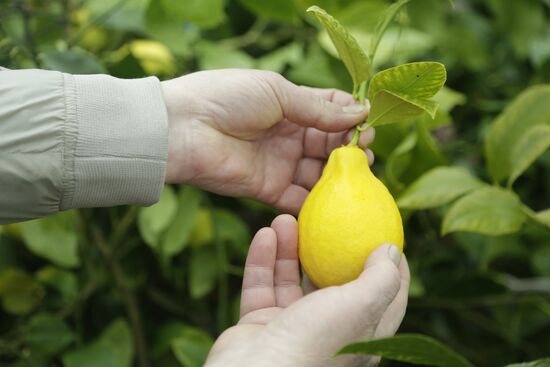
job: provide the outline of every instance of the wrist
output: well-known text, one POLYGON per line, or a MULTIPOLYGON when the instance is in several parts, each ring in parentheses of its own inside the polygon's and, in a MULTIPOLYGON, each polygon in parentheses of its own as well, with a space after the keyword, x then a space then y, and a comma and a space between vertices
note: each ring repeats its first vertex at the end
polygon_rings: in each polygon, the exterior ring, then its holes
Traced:
POLYGON ((193 117, 190 104, 181 92, 181 86, 173 80, 170 80, 161 82, 161 88, 166 108, 168 120, 168 149, 165 180, 166 183, 171 183, 186 184, 191 183, 196 171, 202 164, 196 160, 193 147, 193 136, 194 127, 198 122, 193 117))

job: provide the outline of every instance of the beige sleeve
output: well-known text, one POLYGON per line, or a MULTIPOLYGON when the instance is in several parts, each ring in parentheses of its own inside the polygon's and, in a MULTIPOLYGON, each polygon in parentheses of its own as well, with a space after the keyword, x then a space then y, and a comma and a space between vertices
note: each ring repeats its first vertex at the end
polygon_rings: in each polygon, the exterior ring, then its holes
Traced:
POLYGON ((53 71, 33 70, 4 70, 0 70, 0 224, 34 218, 73 208, 111 206, 125 204, 149 205, 158 201, 164 182, 167 154, 167 114, 158 79, 153 77, 130 80, 119 79, 104 75, 71 75, 53 71))

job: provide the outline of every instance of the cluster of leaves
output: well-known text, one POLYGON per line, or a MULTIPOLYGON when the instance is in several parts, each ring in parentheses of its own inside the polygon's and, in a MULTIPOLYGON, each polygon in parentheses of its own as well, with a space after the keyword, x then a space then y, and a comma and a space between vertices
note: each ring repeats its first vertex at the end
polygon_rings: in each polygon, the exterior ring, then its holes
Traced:
MULTIPOLYGON (((7 0, 0 2, 0 65, 15 68, 38 67, 76 73, 107 73, 124 79, 152 75, 167 78, 199 70, 227 67, 260 68, 279 72, 295 83, 353 91, 357 99, 370 98, 374 105, 368 123, 377 126, 374 170, 396 196, 403 211, 408 256, 413 276, 408 313, 402 325, 403 332, 429 334, 459 352, 477 366, 496 366, 548 356, 550 325, 550 234, 547 209, 550 205, 550 176, 548 86, 542 84, 550 79, 550 3, 546 0, 454 0, 454 7, 441 0, 390 1, 386 0, 187 0, 183 3, 175 0, 7 0), (437 92, 441 83, 418 101, 418 90, 406 91, 406 76, 442 74, 439 62, 447 67, 447 86, 437 92), (344 45, 357 45, 348 59, 330 27, 322 31, 305 11, 314 4, 326 10, 314 9, 320 20, 336 19, 349 36, 344 45), (386 125, 403 117, 382 118, 374 111, 397 101, 405 101, 412 111, 401 124, 386 125), (380 71, 401 63, 413 63, 380 71)), ((215 336, 236 321, 242 268, 252 231, 270 222, 275 212, 255 202, 220 197, 189 187, 166 187, 159 204, 148 208, 128 207, 73 211, 40 220, 0 228, 0 364, 12 366, 200 366, 215 336)), ((397 361, 385 365, 421 364, 467 366, 469 362, 432 339, 406 334, 397 338, 351 346, 345 352, 378 354, 397 361)), ((545 366, 549 362, 542 360, 524 366, 545 366)))

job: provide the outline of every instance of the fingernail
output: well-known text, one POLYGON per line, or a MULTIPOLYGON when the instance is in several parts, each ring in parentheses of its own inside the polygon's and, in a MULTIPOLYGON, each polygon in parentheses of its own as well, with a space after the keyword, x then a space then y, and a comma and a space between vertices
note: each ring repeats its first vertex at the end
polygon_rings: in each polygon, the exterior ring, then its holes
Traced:
POLYGON ((357 114, 361 113, 365 111, 365 106, 358 104, 353 104, 355 105, 351 105, 342 107, 343 112, 357 114))
POLYGON ((401 253, 399 249, 394 245, 390 245, 388 250, 388 254, 393 263, 397 266, 399 265, 401 258, 401 253))

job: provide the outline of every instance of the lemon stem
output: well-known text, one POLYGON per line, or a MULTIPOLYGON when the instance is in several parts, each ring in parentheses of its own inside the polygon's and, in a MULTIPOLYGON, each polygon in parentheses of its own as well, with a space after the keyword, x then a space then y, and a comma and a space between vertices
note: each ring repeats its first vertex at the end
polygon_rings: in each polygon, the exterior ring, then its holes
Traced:
MULTIPOLYGON (((357 93, 357 89, 354 85, 354 90, 353 95, 354 99, 360 104, 364 106, 365 105, 367 85, 367 81, 363 81, 360 85, 357 93)), ((367 121, 366 120, 355 126, 354 135, 348 146, 357 146, 358 144, 361 131, 365 131, 367 127, 364 126, 367 121)))

